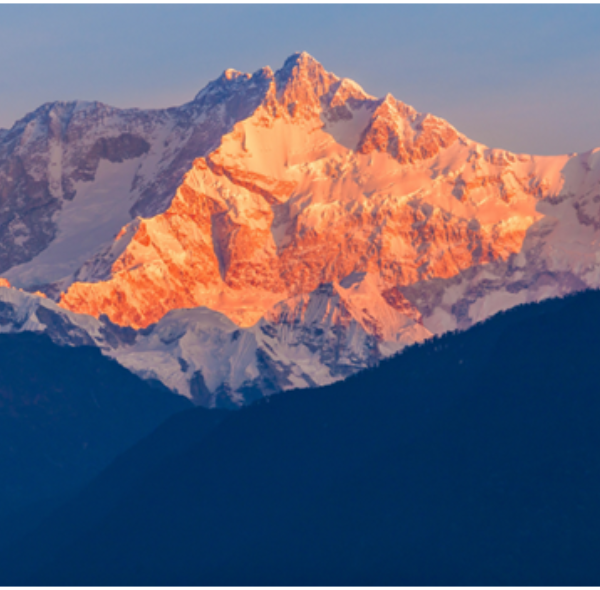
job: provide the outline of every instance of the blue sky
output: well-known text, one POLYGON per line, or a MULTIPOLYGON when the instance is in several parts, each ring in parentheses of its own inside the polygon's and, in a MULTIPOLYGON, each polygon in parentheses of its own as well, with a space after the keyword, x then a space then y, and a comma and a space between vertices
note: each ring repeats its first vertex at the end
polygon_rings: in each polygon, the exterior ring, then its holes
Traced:
POLYGON ((370 93, 382 97, 388 92, 419 109, 445 118, 468 136, 489 145, 522 152, 548 154, 585 151, 600 144, 600 5, 163 5, 0 5, 0 127, 10 127, 13 122, 46 101, 76 99, 99 100, 118 107, 168 107, 188 101, 208 82, 229 67, 252 72, 267 64, 276 70, 292 52, 306 50, 329 70, 357 81, 370 93))

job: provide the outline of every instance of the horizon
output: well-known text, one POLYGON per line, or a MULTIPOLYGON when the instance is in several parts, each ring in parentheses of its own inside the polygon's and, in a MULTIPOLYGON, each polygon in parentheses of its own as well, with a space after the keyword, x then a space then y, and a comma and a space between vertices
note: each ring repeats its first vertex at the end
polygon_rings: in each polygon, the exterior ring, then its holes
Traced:
POLYGON ((600 78, 595 74, 600 58, 594 32, 600 23, 600 7, 593 5, 574 6, 468 5, 297 6, 201 5, 158 6, 120 5, 3 5, 0 9, 0 51, 9 58, 0 63, 0 128, 7 128, 46 102, 79 100, 98 101, 119 108, 165 108, 189 102, 208 83, 228 68, 251 73, 268 65, 277 71, 287 56, 297 51, 306 51, 332 73, 355 81, 369 93, 381 99, 387 93, 421 111, 443 118, 474 141, 511 151, 544 155, 586 152, 600 145, 600 116, 594 106, 600 98, 600 78))

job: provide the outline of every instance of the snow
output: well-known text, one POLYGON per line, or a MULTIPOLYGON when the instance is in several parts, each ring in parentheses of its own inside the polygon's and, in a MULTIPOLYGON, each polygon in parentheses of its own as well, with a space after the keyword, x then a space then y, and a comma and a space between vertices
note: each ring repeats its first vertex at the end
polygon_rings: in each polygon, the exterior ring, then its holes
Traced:
POLYGON ((56 214, 57 222, 57 236, 46 249, 29 262, 13 267, 4 274, 14 286, 21 287, 29 287, 54 282, 69 276, 108 242, 114 239, 124 225, 131 221, 129 210, 135 202, 136 194, 130 192, 132 181, 142 158, 137 158, 121 163, 112 163, 106 160, 101 160, 93 182, 75 182, 76 196, 72 201, 63 201, 63 208, 56 214))
POLYGON ((452 314, 441 307, 437 307, 432 315, 424 319, 423 324, 425 328, 433 334, 441 335, 443 333, 457 329, 457 320, 452 314))
POLYGON ((528 294, 526 289, 517 293, 511 293, 501 290, 489 294, 480 298, 469 307, 469 316, 474 323, 484 320, 500 312, 524 303, 528 302, 528 294))
POLYGON ((170 313, 161 320, 149 335, 139 337, 134 345, 121 348, 111 353, 119 363, 145 378, 155 378, 182 395, 191 397, 190 380, 196 371, 201 371, 207 387, 213 391, 226 382, 235 389, 259 374, 256 365, 256 339, 251 331, 240 331, 241 336, 233 340, 232 333, 240 329, 220 313, 203 308, 191 310, 180 310, 170 313), (179 361, 180 357, 188 364, 187 371, 183 373, 179 361))
POLYGON ((324 130, 331 135, 336 142, 350 150, 355 150, 359 142, 361 135, 369 123, 372 115, 372 111, 368 105, 361 105, 357 110, 349 109, 352 115, 352 119, 340 119, 334 122, 325 122, 324 130))
POLYGON ((101 347, 106 345, 102 333, 102 325, 97 319, 87 315, 74 313, 61 308, 51 300, 13 288, 0 286, 0 302, 11 304, 16 310, 13 322, 8 321, 0 326, 0 333, 25 332, 45 332, 49 327, 38 319, 36 312, 40 307, 45 308, 63 317, 67 322, 85 332, 101 347))

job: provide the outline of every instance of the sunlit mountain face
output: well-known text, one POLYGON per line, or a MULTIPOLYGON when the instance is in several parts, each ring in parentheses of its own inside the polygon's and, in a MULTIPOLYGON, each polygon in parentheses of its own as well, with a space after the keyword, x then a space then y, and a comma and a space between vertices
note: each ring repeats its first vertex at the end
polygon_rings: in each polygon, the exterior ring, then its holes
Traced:
POLYGON ((201 406, 238 407, 273 392, 332 383, 435 334, 464 329, 512 306, 600 286, 600 150, 554 157, 516 154, 478 144, 441 119, 418 111, 389 95, 376 99, 351 80, 337 78, 307 53, 292 55, 276 73, 267 67, 251 75, 228 69, 184 106, 163 110, 120 110, 98 103, 54 103, 41 106, 0 137, 0 275, 0 331, 43 331, 66 345, 93 344, 141 377, 158 380, 201 406))

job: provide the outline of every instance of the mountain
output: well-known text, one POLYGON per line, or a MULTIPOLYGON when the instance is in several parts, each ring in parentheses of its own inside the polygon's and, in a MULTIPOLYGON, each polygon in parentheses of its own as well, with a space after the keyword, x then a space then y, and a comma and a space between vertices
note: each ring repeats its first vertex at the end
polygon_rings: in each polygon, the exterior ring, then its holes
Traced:
POLYGON ((60 585, 597 585, 600 579, 597 551, 600 527, 600 464, 598 459, 600 403, 595 362, 600 352, 600 292, 588 292, 537 304, 519 306, 465 331, 433 339, 346 380, 323 388, 289 392, 262 400, 235 413, 194 441, 191 432, 205 432, 205 414, 200 407, 178 415, 125 455, 61 512, 3 556, 4 583, 60 585), (186 435, 189 441, 165 459, 160 449, 177 447, 186 435))
MULTIPOLYGON (((168 417, 191 406, 189 401, 173 394, 159 383, 152 384, 140 379, 114 361, 104 357, 96 347, 82 345, 75 347, 57 346, 45 334, 23 333, 19 334, 0 334, 0 471, 0 520, 24 510, 24 514, 34 511, 33 507, 75 493, 115 459, 122 452, 152 431, 168 417)), ((0 545, 9 531, 0 526, 0 545)))
POLYGON ((134 331, 129 343, 103 349, 138 375, 155 380, 205 406, 236 407, 281 390, 332 383, 434 335, 468 328, 495 313, 520 304, 600 286, 597 240, 600 227, 600 150, 561 156, 530 156, 489 148, 464 136, 446 121, 418 111, 389 95, 378 100, 350 80, 333 75, 307 53, 293 54, 276 73, 266 67, 251 75, 228 69, 183 107, 156 111, 118 110, 96 103, 54 103, 40 108, 0 137, 0 273, 16 287, 44 293, 64 309, 134 331))

